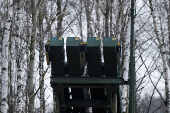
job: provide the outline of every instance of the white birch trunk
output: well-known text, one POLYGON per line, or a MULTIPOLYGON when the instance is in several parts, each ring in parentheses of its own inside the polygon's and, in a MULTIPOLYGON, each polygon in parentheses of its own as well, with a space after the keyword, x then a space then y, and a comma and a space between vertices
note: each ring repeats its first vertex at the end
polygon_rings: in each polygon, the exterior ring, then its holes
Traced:
POLYGON ((33 113, 34 111, 34 86, 33 81, 34 73, 34 69, 35 55, 35 51, 34 53, 35 47, 35 40, 33 39, 31 39, 31 52, 33 52, 30 57, 29 69, 28 74, 28 81, 27 79, 28 85, 27 86, 29 101, 29 105, 28 109, 29 113, 33 113))
POLYGON ((169 90, 170 92, 169 79, 169 72, 168 59, 167 59, 164 45, 162 44, 163 45, 159 45, 161 46, 160 50, 162 58, 163 65, 163 69, 165 77, 165 94, 166 98, 165 101, 166 113, 170 113, 170 95, 169 90))
POLYGON ((91 16, 89 6, 90 8, 90 0, 84 0, 85 8, 87 21, 87 37, 90 37, 92 34, 92 32, 90 28, 91 26, 91 21, 90 23, 91 16))
POLYGON ((16 82, 15 84, 16 72, 16 58, 15 43, 15 38, 13 37, 11 37, 9 41, 10 44, 9 47, 10 50, 9 51, 10 54, 8 58, 9 60, 8 66, 9 68, 8 67, 9 71, 8 69, 9 81, 9 89, 8 94, 10 95, 9 98, 9 103, 8 101, 9 105, 9 111, 7 112, 11 112, 10 113, 14 111, 15 111, 14 100, 15 102, 15 96, 14 98, 15 93, 14 92, 15 86, 16 82))
POLYGON ((0 8, 1 10, 1 6, 2 0, 0 0, 0 8))
POLYGON ((105 34, 105 37, 109 37, 109 15, 110 17, 109 8, 110 0, 106 0, 106 7, 105 11, 107 12, 104 13, 105 21, 105 32, 104 30, 105 34))
POLYGON ((34 113, 34 86, 33 81, 34 75, 34 71, 35 55, 35 51, 36 35, 37 31, 36 24, 37 20, 36 7, 36 2, 35 0, 31 0, 32 16, 32 25, 33 23, 32 32, 33 32, 31 38, 30 55, 31 53, 30 58, 30 60, 28 73, 27 88, 28 92, 29 102, 28 112, 30 113, 34 113))
MULTIPOLYGON (((39 30, 40 34, 40 38, 42 38, 39 43, 40 50, 39 51, 39 73, 40 77, 39 80, 39 84, 41 88, 40 89, 40 108, 41 106, 40 110, 41 108, 41 113, 45 113, 45 107, 44 92, 44 78, 43 74, 44 66, 43 67, 44 59, 44 46, 45 48, 44 43, 44 37, 42 37, 43 33, 43 20, 41 17, 39 20, 39 28, 40 26, 39 30)), ((42 13, 43 12, 40 12, 40 16, 42 13)))
POLYGON ((17 35, 16 39, 17 55, 17 113, 21 113, 23 112, 22 105, 23 100, 22 99, 23 84, 22 82, 23 74, 22 69, 23 57, 24 55, 22 53, 22 48, 20 38, 21 27, 22 23, 21 25, 22 12, 23 14, 22 9, 22 7, 21 0, 19 0, 17 4, 18 4, 17 9, 17 23, 16 21, 17 25, 17 35))
POLYGON ((23 89, 22 91, 23 86, 22 79, 23 75, 22 68, 22 61, 17 63, 19 63, 19 65, 17 67, 17 113, 23 113, 22 104, 23 100, 22 99, 22 93, 23 89))
MULTIPOLYGON (((2 70, 1 72, 2 64, 2 37, 0 37, 0 83, 1 85, 2 74, 1 76, 2 70)), ((0 100, 1 102, 1 98, 0 96, 0 100)), ((1 90, 0 93, 1 95, 1 90)), ((0 85, 0 87, 1 87, 1 86, 0 85)))
POLYGON ((100 4, 99 0, 96 0, 97 4, 96 2, 96 13, 97 27, 98 32, 97 36, 100 37, 101 37, 101 33, 100 22, 100 14, 99 13, 100 9, 99 11, 100 7, 99 9, 100 4))
POLYGON ((11 20, 13 11, 13 9, 11 5, 13 2, 13 0, 9 0, 8 3, 8 11, 7 15, 8 13, 7 17, 8 16, 6 20, 6 22, 4 28, 4 36, 2 46, 2 83, 1 100, 2 98, 1 103, 1 112, 3 113, 7 113, 8 109, 7 99, 8 89, 8 44, 10 33, 11 20))
MULTIPOLYGON (((26 87, 26 91, 25 98, 26 96, 25 105, 25 113, 28 113, 28 94, 27 89, 26 87)), ((26 71, 28 74, 29 64, 30 61, 28 57, 30 56, 30 52, 28 50, 26 53, 27 58, 26 56, 27 60, 27 64, 26 68, 27 66, 27 71, 26 71)), ((27 44, 29 45, 29 38, 27 44)), ((28 34, 29 34, 29 33, 28 32, 28 34)))
MULTIPOLYGON (((125 44, 124 42, 125 47, 124 56, 125 56, 123 66, 123 76, 124 80, 128 81, 129 69, 129 63, 130 49, 130 27, 131 29, 130 24, 131 26, 130 20, 130 16, 128 19, 128 25, 127 32, 125 38, 125 44)), ((128 111, 128 87, 127 85, 123 85, 122 88, 122 111, 123 113, 127 113, 128 111)))
MULTIPOLYGON (((2 37, 1 36, 2 34, 0 32, 0 74, 1 72, 1 66, 2 60, 1 62, 2 54, 2 37)), ((1 0, 0 1, 0 21, 2 22, 1 24, 0 22, 0 29, 4 28, 2 27, 3 23, 2 25, 3 21, 2 23, 3 20, 2 19, 1 12, 2 14, 1 9, 1 0)), ((0 75, 0 85, 1 83, 1 73, 0 75)))
MULTIPOLYGON (((26 22, 26 26, 31 26, 30 25, 29 21, 30 19, 28 11, 29 13, 29 0, 26 0, 26 4, 25 2, 26 6, 26 10, 27 11, 23 12, 27 14, 26 22)), ((28 113, 28 90, 27 89, 28 83, 25 90, 26 95, 25 93, 25 98, 26 96, 25 104, 25 113, 28 113)), ((26 73, 28 73, 30 60, 29 58, 30 56, 30 51, 28 50, 27 49, 26 54, 27 61, 25 62, 27 62, 26 69, 27 67, 26 73)), ((31 39, 30 32, 29 28, 30 29, 29 27, 26 29, 26 33, 28 36, 28 38, 26 42, 28 48, 28 46, 29 46, 31 41, 29 40, 31 39)))
MULTIPOLYGON (((1 37, 2 35, 2 31, 0 34, 0 83, 1 85, 1 81, 2 75, 1 76, 2 71, 1 69, 2 67, 2 44, 3 38, 1 37)), ((1 21, 0 25, 0 29, 4 28, 3 27, 3 22, 4 24, 1 14, 1 5, 0 8, 0 21, 1 21)), ((0 96, 0 100, 1 102, 1 98, 0 96)), ((1 2, 1 0, 0 0, 0 4, 1 2)), ((1 95, 1 90, 0 93, 1 95)), ((2 86, 0 86, 0 87, 1 87, 2 86)))
POLYGON ((168 58, 166 56, 165 46, 164 44, 164 40, 160 39, 160 37, 161 37, 159 33, 158 28, 156 21, 156 17, 153 6, 152 1, 153 0, 149 0, 151 13, 153 20, 154 30, 156 37, 157 40, 159 44, 160 51, 162 59, 163 66, 163 70, 165 78, 165 111, 166 113, 170 113, 170 95, 169 90, 170 92, 169 79, 169 73, 168 58))
MULTIPOLYGON (((170 45, 170 0, 169 2, 169 8, 167 9, 168 19, 168 32, 169 44, 170 45)), ((170 46, 169 47, 169 58, 168 61, 169 59, 168 63, 170 69, 170 46)))

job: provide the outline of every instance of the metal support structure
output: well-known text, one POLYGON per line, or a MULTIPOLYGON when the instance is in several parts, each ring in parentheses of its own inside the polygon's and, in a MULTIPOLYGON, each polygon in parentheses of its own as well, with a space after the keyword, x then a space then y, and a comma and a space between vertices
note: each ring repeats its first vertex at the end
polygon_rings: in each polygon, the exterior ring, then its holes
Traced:
POLYGON ((126 81, 121 77, 119 76, 120 72, 119 73, 120 64, 119 60, 120 48, 120 43, 117 43, 117 39, 113 37, 105 37, 103 43, 104 62, 102 62, 101 57, 100 38, 96 37, 88 37, 87 44, 83 43, 80 43, 80 39, 77 37, 68 37, 66 44, 67 62, 65 62, 65 58, 64 39, 63 37, 50 37, 50 43, 47 43, 46 48, 47 56, 47 60, 51 62, 52 71, 51 72, 52 76, 51 77, 51 85, 57 94, 56 94, 60 100, 61 113, 67 113, 71 112, 70 110, 83 113, 85 112, 85 107, 92 107, 94 112, 94 113, 103 112, 99 110, 111 112, 111 108, 113 112, 122 113, 121 106, 121 98, 120 85, 126 84, 130 86, 129 113, 135 113, 135 67, 134 44, 134 16, 135 18, 134 11, 135 13, 134 4, 134 0, 131 0, 131 28, 130 51, 130 64, 129 68, 130 80, 126 81), (91 98, 87 99, 84 96, 83 88, 90 88, 91 94, 91 98), (90 76, 81 76, 84 71, 84 66, 87 61, 88 75, 90 76), (71 88, 71 91, 68 90, 71 88), (68 97, 72 96, 72 98, 68 97), (113 103, 111 99, 113 99, 113 103))
POLYGON ((121 113, 120 106, 119 108, 121 102, 120 101, 121 96, 119 95, 117 95, 118 92, 119 94, 119 88, 120 90, 119 84, 129 84, 129 82, 124 80, 122 77, 95 77, 97 76, 87 77, 69 76, 51 76, 51 85, 56 92, 58 92, 60 96, 59 97, 61 100, 61 105, 62 109, 66 110, 71 107, 75 107, 78 108, 83 107, 87 107, 102 108, 108 110, 106 111, 111 111, 111 109, 114 109, 116 112, 118 109, 119 113, 121 113), (96 88, 100 89, 105 88, 106 90, 106 98, 94 99, 81 99, 83 98, 77 99, 66 99, 66 97, 65 95, 69 96, 69 94, 66 94, 65 90, 63 90, 69 87, 70 88, 92 88, 90 89, 96 88), (111 99, 112 95, 114 97, 112 101, 111 99), (116 92, 116 97, 115 98, 115 94, 116 92))
POLYGON ((135 4, 134 0, 131 0, 131 32, 130 47, 130 64, 129 71, 130 79, 129 83, 130 87, 130 91, 129 106, 129 113, 135 113, 135 58, 134 54, 135 56, 134 51, 134 17, 135 19, 134 11, 135 13, 134 2, 135 4))
POLYGON ((107 84, 128 84, 128 81, 123 81, 125 80, 121 77, 78 77, 72 76, 74 77, 70 76, 51 76, 51 84, 63 84, 68 85, 66 84, 72 85, 76 85, 80 86, 80 84, 96 84, 100 85, 107 84))

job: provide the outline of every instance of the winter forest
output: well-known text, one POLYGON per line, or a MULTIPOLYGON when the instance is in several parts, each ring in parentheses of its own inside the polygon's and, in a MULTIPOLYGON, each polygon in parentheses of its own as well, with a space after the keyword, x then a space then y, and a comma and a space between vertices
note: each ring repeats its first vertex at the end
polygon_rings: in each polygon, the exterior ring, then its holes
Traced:
MULTIPOLYGON (((50 85, 51 67, 47 65, 45 54, 45 44, 49 41, 50 37, 61 36, 64 38, 71 37, 78 37, 85 43, 87 37, 98 37, 102 40, 103 37, 117 37, 121 45, 121 76, 127 81, 129 77, 130 36, 130 10, 131 4, 130 0, 0 0, 0 103, 0 109, 2 113, 57 113, 53 99, 53 90, 50 85)), ((136 81, 135 98, 136 113, 170 113, 170 88, 169 84, 170 68, 170 0, 135 0, 135 63, 136 81)), ((122 107, 123 113, 128 113, 129 97, 129 87, 125 85, 122 85, 122 107)))

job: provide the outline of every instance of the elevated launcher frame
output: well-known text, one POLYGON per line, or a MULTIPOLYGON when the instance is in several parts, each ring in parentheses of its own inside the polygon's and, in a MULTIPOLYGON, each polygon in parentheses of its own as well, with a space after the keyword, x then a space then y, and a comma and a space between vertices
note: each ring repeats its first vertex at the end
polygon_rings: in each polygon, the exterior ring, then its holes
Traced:
POLYGON ((124 81, 124 80, 120 75, 120 57, 121 47, 116 38, 112 37, 103 37, 103 50, 104 62, 102 62, 101 55, 101 45, 100 47, 101 42, 100 38, 96 37, 87 37, 87 43, 81 43, 78 37, 67 37, 66 45, 67 63, 65 59, 66 58, 64 46, 64 41, 63 37, 51 37, 49 42, 46 45, 47 64, 49 65, 49 62, 51 62, 51 68, 52 66, 51 72, 52 76, 51 77, 51 86, 53 87, 54 91, 60 100, 60 113, 85 113, 85 107, 92 107, 93 113, 121 113, 121 96, 120 85, 126 84, 127 85, 129 84, 128 81, 124 81), (86 63, 87 65, 87 69, 86 76, 82 76, 84 72, 86 63), (85 91, 90 88, 90 95, 86 95, 85 91), (85 96, 89 96, 88 98, 85 96), (71 90, 70 92, 69 87, 71 90))
MULTIPOLYGON (((51 60, 52 70, 51 84, 54 90, 54 92, 58 92, 57 96, 59 96, 60 100, 60 106, 56 106, 62 109, 58 112, 67 113, 84 113, 86 112, 83 107, 92 107, 93 113, 105 113, 106 111, 116 113, 121 113, 121 102, 120 95, 117 96, 118 91, 120 91, 119 84, 127 84, 130 86, 129 99, 129 113, 135 113, 135 67, 134 44, 134 31, 135 5, 135 1, 131 0, 131 31, 130 36, 131 34, 130 45, 130 60, 129 73, 130 77, 129 81, 124 81, 120 76, 113 73, 113 70, 120 74, 120 72, 114 69, 118 66, 116 61, 116 65, 109 65, 114 67, 110 70, 108 65, 110 61, 107 62, 106 57, 110 59, 114 57, 110 57, 107 55, 107 51, 104 55, 104 59, 106 62, 103 64, 99 58, 101 57, 99 53, 98 56, 96 52, 100 53, 99 47, 97 43, 89 42, 89 46, 87 43, 87 47, 82 46, 85 52, 78 57, 78 53, 81 51, 74 52, 78 46, 73 44, 69 43, 68 50, 71 49, 67 53, 67 59, 72 59, 66 63, 64 59, 65 59, 64 52, 63 41, 61 37, 57 37, 60 43, 54 42, 50 40, 51 43, 49 48, 49 44, 46 45, 47 55, 47 59, 50 54, 49 62, 48 59, 47 62, 48 65, 51 60), (81 96, 84 93, 82 88, 86 88, 90 88, 91 93, 91 97, 87 99, 81 96), (84 70, 83 66, 85 65, 85 61, 89 62, 88 63, 86 68, 91 69, 86 73, 90 76, 82 77, 81 76, 84 70), (80 68, 77 68, 72 67, 74 64, 80 68), (72 88, 71 93, 67 88, 72 88), (69 95, 72 95, 72 99, 69 98, 69 95), (73 52, 74 55, 68 54, 73 52), (64 75, 69 74, 69 77, 64 75), (59 56, 55 54, 60 53, 59 56), (80 57, 83 55, 83 59, 80 57), (60 65, 62 69, 60 71, 60 65), (100 107, 98 109, 94 107, 100 107), (103 110, 104 107, 107 110, 103 110), (100 92, 99 94, 95 92, 100 92), (119 98, 117 102, 117 97, 119 98), (87 57, 87 60, 84 59, 87 57), (60 46, 56 45, 60 44, 60 46), (85 49, 87 48, 87 52, 85 49), (98 59, 98 63, 96 62, 98 59), (97 67, 95 70, 95 66, 97 67), (95 45, 94 48, 93 44, 95 45), (80 60, 76 59, 79 58, 80 60), (73 106, 73 111, 72 109, 73 106)), ((89 41, 94 39, 88 38, 89 41)), ((113 53, 112 48, 110 52, 113 53)), ((54 40, 58 40, 55 37, 54 40)), ((77 41, 75 44, 79 43, 77 41)), ((104 43, 103 50, 105 45, 104 43)))

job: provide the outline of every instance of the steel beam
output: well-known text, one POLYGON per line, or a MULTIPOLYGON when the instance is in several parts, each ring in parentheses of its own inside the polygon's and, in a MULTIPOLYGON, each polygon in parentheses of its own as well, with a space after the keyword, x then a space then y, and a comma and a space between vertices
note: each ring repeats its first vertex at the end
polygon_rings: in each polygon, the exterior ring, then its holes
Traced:
POLYGON ((129 106, 129 113, 135 113, 135 79, 136 81, 135 76, 135 58, 134 54, 135 56, 134 51, 134 22, 135 14, 134 16, 135 11, 134 4, 135 4, 134 0, 131 0, 131 32, 130 47, 130 65, 129 69, 130 79, 129 86, 130 84, 130 91, 129 106))
POLYGON ((128 84, 128 81, 123 81, 125 80, 121 77, 80 77, 64 76, 51 76, 51 84, 75 84, 75 85, 78 84, 76 85, 87 84, 97 84, 101 85, 104 84, 102 85, 107 84, 128 84))

